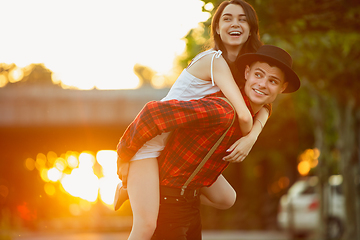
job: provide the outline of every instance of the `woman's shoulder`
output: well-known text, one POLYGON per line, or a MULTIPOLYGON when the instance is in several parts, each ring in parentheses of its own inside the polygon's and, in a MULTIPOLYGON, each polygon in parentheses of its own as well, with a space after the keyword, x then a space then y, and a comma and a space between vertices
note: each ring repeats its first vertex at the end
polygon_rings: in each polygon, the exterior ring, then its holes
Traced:
POLYGON ((197 62, 201 62, 205 64, 212 62, 215 59, 224 59, 222 55, 222 51, 220 50, 209 49, 209 50, 204 51, 195 56, 192 61, 190 65, 194 64, 197 62))
POLYGON ((202 52, 201 52, 194 57, 194 59, 198 59, 206 56, 210 56, 210 57, 214 56, 214 55, 219 57, 220 56, 222 55, 222 51, 220 50, 209 49, 207 50, 206 50, 202 52))
POLYGON ((227 67, 227 64, 225 60, 222 56, 222 52, 214 50, 210 49, 212 50, 208 50, 201 53, 196 57, 192 61, 187 68, 187 71, 194 76, 201 79, 206 80, 213 80, 212 76, 214 71, 214 65, 219 66, 220 66, 219 70, 220 69, 227 67))

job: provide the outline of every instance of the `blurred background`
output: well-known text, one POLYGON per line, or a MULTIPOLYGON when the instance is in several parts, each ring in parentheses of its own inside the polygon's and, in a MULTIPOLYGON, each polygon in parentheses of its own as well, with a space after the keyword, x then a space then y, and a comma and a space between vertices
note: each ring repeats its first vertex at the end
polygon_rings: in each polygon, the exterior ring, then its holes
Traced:
MULTIPOLYGON (((209 38, 209 27, 213 11, 222 1, 192 0, 114 1, 19 1, 1 0, 0 61, 0 239, 10 239, 18 233, 79 232, 128 232, 131 228, 131 207, 128 202, 117 212, 113 212, 112 203, 118 179, 116 173, 116 145, 123 132, 146 102, 161 99, 183 69, 195 55, 203 50, 209 38)), ((224 174, 237 192, 238 198, 232 209, 226 211, 203 207, 202 212, 204 230, 233 231, 286 231, 291 238, 315 236, 319 239, 360 239, 360 94, 360 2, 355 0, 288 1, 284 0, 247 0, 257 12, 260 23, 260 34, 263 42, 284 48, 293 56, 295 69, 302 81, 301 89, 293 94, 280 96, 273 107, 273 113, 247 159, 242 164, 231 164, 224 174)))

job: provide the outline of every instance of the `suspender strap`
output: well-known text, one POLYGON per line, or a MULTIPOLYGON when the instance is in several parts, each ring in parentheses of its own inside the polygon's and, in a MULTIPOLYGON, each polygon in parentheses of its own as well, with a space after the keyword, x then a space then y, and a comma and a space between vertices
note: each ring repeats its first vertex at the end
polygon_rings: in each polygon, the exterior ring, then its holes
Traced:
MULTIPOLYGON (((233 124, 235 120, 236 115, 234 113, 234 116, 230 125, 226 130, 220 137, 210 150, 203 159, 197 167, 184 184, 181 188, 181 195, 184 195, 185 190, 191 181, 204 165, 214 152, 216 149, 220 144, 233 124)), ((224 100, 233 108, 233 109, 235 113, 235 110, 233 106, 228 99, 222 97, 218 97, 224 100)))

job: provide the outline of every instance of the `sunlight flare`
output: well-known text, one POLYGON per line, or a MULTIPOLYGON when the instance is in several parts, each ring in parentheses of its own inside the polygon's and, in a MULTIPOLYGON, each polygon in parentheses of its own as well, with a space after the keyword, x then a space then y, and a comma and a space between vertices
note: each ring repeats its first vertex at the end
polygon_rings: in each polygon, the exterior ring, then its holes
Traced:
MULTIPOLYGON (((1 11, 0 21, 4 23, 1 31, 7 36, 0 39, 0 45, 5 46, 0 53, 0 62, 9 63, 14 63, 19 67, 10 75, 9 82, 17 81, 23 73, 19 69, 34 63, 42 63, 54 73, 52 77, 53 82, 60 83, 65 88, 77 88, 86 90, 95 88, 100 89, 117 89, 138 88, 139 80, 133 72, 133 67, 137 63, 151 68, 159 74, 172 75, 168 73, 173 71, 174 59, 185 51, 185 43, 184 38, 190 29, 197 27, 199 22, 207 21, 211 14, 202 11, 205 2, 197 0, 167 1, 169 0, 139 1, 120 1, 114 0, 104 1, 59 1, 35 0, 33 1, 22 1, 20 5, 15 1, 3 1, 1 7, 7 11, 1 11), (134 17, 134 10, 136 10, 136 17, 134 17)), ((8 80, 0 76, 0 87, 6 85, 8 80)), ((213 8, 212 4, 206 4, 205 8, 208 10, 213 8)))

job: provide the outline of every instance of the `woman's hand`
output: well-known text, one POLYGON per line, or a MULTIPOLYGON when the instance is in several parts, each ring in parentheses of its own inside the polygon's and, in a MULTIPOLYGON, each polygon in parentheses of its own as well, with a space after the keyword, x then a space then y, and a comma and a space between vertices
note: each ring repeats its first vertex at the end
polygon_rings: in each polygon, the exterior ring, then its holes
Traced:
POLYGON ((127 180, 129 169, 129 162, 122 162, 118 156, 117 162, 117 166, 118 168, 117 173, 119 177, 122 181, 122 185, 126 187, 127 185, 127 180))
POLYGON ((251 136, 247 135, 248 136, 245 136, 236 141, 227 151, 227 152, 231 152, 231 153, 223 158, 224 161, 228 161, 233 163, 237 162, 241 162, 246 158, 256 141, 256 139, 251 136))
POLYGON ((263 128, 265 123, 266 123, 269 116, 269 112, 265 107, 261 108, 257 115, 252 127, 250 133, 236 141, 227 151, 227 152, 231 152, 230 154, 223 158, 224 161, 235 162, 241 162, 246 158, 256 141, 263 128))

